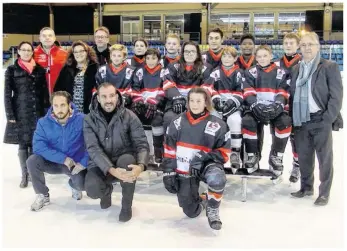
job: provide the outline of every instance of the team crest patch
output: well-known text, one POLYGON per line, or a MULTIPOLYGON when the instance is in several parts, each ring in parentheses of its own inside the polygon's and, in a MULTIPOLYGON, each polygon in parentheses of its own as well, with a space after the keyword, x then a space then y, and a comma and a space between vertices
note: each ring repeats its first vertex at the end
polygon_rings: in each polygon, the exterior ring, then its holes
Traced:
POLYGON ((130 79, 132 75, 133 71, 132 69, 128 68, 127 67, 126 74, 126 79, 130 79))
POLYGON ((210 78, 211 77, 215 80, 213 81, 218 81, 220 77, 220 73, 219 70, 216 70, 210 74, 210 78))
POLYGON ((164 69, 162 69, 160 73, 160 78, 163 78, 165 74, 166 75, 165 73, 167 71, 164 69))
POLYGON ((177 71, 179 67, 179 64, 174 64, 174 66, 176 69, 177 71))
POLYGON ((256 67, 254 67, 250 69, 249 72, 254 78, 257 78, 257 71, 256 67))
POLYGON ((241 81, 239 80, 242 79, 241 73, 239 72, 238 71, 236 78, 237 76, 237 82, 241 81))
POLYGON ((106 78, 106 66, 102 66, 99 68, 99 72, 100 74, 102 79, 106 78))
POLYGON ((144 70, 140 69, 136 72, 136 75, 138 78, 140 82, 143 78, 143 71, 144 70))
POLYGON ((169 69, 165 68, 167 69, 163 69, 164 71, 163 75, 164 73, 164 77, 165 75, 169 75, 170 74, 169 69))
POLYGON ((285 74, 285 71, 283 69, 279 69, 278 68, 277 73, 276 79, 282 79, 285 74))
POLYGON ((174 124, 177 130, 180 130, 181 126, 181 117, 177 118, 179 119, 174 120, 174 124))
POLYGON ((220 124, 217 122, 213 122, 209 121, 206 126, 205 129, 205 131, 203 131, 207 134, 211 134, 209 135, 215 136, 216 132, 221 128, 220 124))

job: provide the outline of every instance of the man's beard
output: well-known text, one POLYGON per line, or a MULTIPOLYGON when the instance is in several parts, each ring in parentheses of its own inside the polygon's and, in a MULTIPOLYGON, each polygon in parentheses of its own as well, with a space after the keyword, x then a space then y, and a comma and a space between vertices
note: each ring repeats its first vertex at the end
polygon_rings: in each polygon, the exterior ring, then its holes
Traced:
POLYGON ((59 113, 55 115, 57 119, 62 120, 64 120, 69 114, 69 112, 65 113, 67 114, 61 113, 59 113))

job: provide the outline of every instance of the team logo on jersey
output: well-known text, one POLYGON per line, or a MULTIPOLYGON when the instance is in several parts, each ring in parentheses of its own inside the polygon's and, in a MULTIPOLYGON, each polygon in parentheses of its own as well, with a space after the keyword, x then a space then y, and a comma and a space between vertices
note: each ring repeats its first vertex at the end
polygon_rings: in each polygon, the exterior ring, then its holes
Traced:
POLYGON ((128 68, 127 67, 126 74, 126 79, 130 79, 132 75, 133 71, 132 69, 128 68))
POLYGON ((174 124, 177 130, 180 130, 181 128, 181 117, 177 118, 179 119, 174 120, 174 124))
POLYGON ((220 71, 218 70, 216 70, 210 74, 210 78, 211 77, 215 80, 213 81, 218 81, 220 77, 220 71))
POLYGON ((136 72, 136 75, 138 78, 140 82, 143 78, 143 72, 142 68, 140 69, 136 72))
POLYGON ((256 67, 252 67, 254 68, 249 69, 249 73, 255 78, 257 78, 257 71, 256 67))
POLYGON ((174 64, 174 66, 176 69, 177 71, 179 67, 179 64, 175 63, 177 64, 174 64))
POLYGON ((231 140, 231 134, 229 130, 225 135, 225 141, 224 139, 225 142, 229 140, 230 138, 231 140))
POLYGON ((207 134, 211 134, 209 135, 215 136, 216 132, 221 128, 220 124, 217 122, 215 122, 209 121, 206 126, 204 132, 207 134))
POLYGON ((236 78, 237 78, 237 82, 241 81, 239 80, 242 79, 241 73, 239 72, 238 71, 236 78))
POLYGON ((160 76, 160 78, 163 78, 165 74, 166 75, 165 73, 167 71, 165 69, 161 69, 160 76))
POLYGON ((104 66, 106 65, 102 66, 99 68, 99 72, 101 76, 102 79, 106 78, 106 66, 104 66))
POLYGON ((276 79, 282 79, 285 74, 285 71, 283 69, 279 69, 278 68, 277 73, 276 79))
POLYGON ((166 75, 169 75, 170 73, 168 68, 162 70, 164 70, 164 74, 163 72, 164 76, 166 75))

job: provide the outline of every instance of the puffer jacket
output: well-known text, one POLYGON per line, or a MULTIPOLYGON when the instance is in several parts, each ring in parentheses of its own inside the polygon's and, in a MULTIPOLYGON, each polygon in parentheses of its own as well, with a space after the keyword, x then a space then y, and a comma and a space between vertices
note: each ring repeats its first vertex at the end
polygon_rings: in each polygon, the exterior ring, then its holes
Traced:
POLYGON ((101 110, 102 109, 97 99, 97 95, 93 95, 90 112, 85 118, 83 127, 85 143, 90 157, 88 164, 88 168, 99 167, 104 173, 106 175, 111 167, 115 167, 115 163, 120 156, 127 153, 133 155, 137 161, 137 164, 143 164, 147 168, 149 153, 149 147, 143 127, 137 116, 131 111, 124 107, 120 92, 117 89, 118 101, 117 110, 108 124, 101 110))

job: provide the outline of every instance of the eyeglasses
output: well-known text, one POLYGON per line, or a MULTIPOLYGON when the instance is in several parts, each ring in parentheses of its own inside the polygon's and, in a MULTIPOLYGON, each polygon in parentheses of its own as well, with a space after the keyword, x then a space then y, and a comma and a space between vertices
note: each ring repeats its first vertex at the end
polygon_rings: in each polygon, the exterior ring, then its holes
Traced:
POLYGON ((76 55, 77 54, 81 54, 85 52, 86 52, 86 50, 83 50, 79 51, 75 51, 72 53, 76 55))
POLYGON ((308 43, 310 44, 300 44, 300 47, 303 48, 312 48, 312 47, 317 45, 319 44, 314 44, 308 43))
POLYGON ((96 40, 97 39, 104 39, 109 37, 107 36, 94 36, 96 40))
POLYGON ((33 53, 33 51, 31 50, 24 50, 20 49, 20 51, 28 53, 33 53))
POLYGON ((189 55, 194 55, 198 52, 196 51, 192 51, 184 50, 184 54, 189 55))

